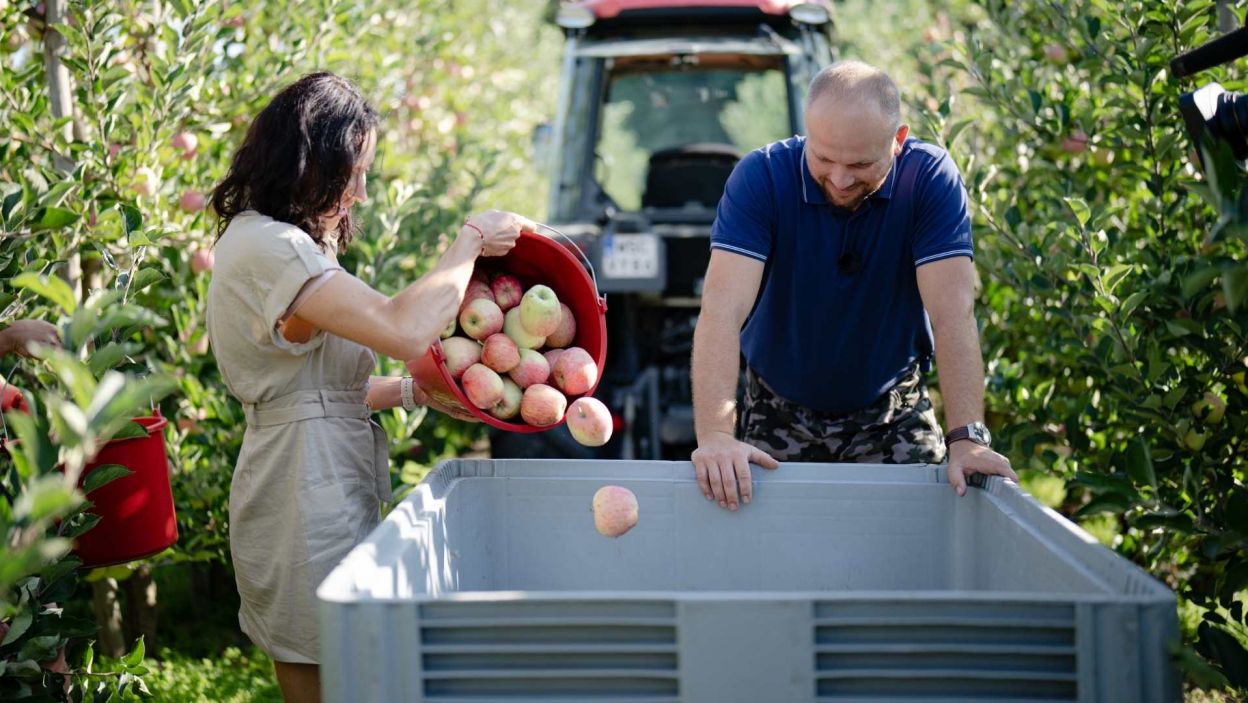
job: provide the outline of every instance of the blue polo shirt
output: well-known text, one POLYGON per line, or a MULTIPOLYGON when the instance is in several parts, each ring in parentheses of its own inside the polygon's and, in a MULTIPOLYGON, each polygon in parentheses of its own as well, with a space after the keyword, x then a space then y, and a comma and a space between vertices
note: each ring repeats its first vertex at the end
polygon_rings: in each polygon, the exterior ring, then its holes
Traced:
POLYGON ((751 152, 738 163, 725 186, 711 234, 711 247, 766 262, 759 297, 741 333, 741 349, 748 364, 781 396, 806 407, 822 411, 849 412, 866 407, 886 393, 917 360, 929 369, 934 347, 931 325, 918 291, 916 268, 925 264, 955 256, 974 257, 966 191, 953 160, 942 148, 908 138, 881 188, 852 213, 831 205, 809 171, 804 155, 805 137, 793 137, 751 152), (837 263, 845 252, 857 252, 862 266, 856 273, 843 273, 837 263))

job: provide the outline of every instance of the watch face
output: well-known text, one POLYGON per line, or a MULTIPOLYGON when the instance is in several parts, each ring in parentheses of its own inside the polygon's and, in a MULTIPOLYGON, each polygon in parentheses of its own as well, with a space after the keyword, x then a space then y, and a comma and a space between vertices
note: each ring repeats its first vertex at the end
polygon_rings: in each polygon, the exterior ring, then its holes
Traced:
POLYGON ((985 446, 989 445, 991 441, 991 434, 985 425, 981 423, 976 422, 968 425, 969 434, 972 440, 985 446))

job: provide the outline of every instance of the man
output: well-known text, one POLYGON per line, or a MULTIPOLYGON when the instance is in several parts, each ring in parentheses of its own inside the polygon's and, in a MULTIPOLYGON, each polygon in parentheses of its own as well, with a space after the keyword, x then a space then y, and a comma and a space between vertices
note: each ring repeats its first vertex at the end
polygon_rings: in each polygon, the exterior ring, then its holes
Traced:
POLYGON ((693 350, 693 385, 698 446, 692 457, 702 494, 732 511, 751 499, 750 462, 775 469, 780 461, 938 463, 948 458, 948 483, 962 496, 970 473, 996 474, 1018 480, 1007 459, 991 450, 983 418, 983 365, 973 311, 975 275, 966 193, 955 165, 945 150, 908 137, 896 86, 886 73, 860 62, 840 62, 825 69, 812 81, 804 109, 808 135, 773 143, 746 156, 734 169, 718 207, 693 350), (921 377, 935 355, 950 434, 943 436, 921 377), (739 355, 744 354, 748 368, 740 441, 734 434, 739 355))

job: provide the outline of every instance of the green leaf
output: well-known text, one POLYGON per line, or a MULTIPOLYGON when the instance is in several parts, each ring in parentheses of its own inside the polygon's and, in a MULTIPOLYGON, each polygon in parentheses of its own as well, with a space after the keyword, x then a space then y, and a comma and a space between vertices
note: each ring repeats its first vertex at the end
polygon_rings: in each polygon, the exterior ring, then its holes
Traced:
POLYGON ((1075 513, 1075 518, 1083 518, 1105 513, 1120 514, 1126 512, 1135 502, 1129 497, 1121 493, 1113 492, 1096 496, 1075 513))
POLYGON ((124 425, 110 437, 110 441, 144 437, 148 434, 147 430, 141 423, 130 421, 124 425))
POLYGON ((101 516, 89 513, 77 516, 71 521, 69 526, 64 531, 62 536, 67 539, 75 539, 95 527, 101 521, 101 516))
POLYGON ((976 121, 968 118, 955 122, 948 128, 945 139, 946 146, 952 146, 959 135, 969 126, 976 121))
POLYGON ((4 638, 0 643, 0 646, 6 646, 15 642, 23 636, 31 625, 33 621, 33 607, 28 605, 21 610, 11 621, 9 630, 4 638))
POLYGON ((115 342, 111 342, 95 351, 88 360, 88 366, 92 374, 97 377, 101 376, 104 372, 115 367, 127 354, 127 348, 121 344, 115 342))
POLYGON ((1121 283, 1126 276, 1134 271, 1134 265, 1130 264, 1117 264, 1110 267, 1103 275, 1102 279, 1107 293, 1112 293, 1117 286, 1121 283))
POLYGON ((26 272, 12 278, 11 285, 29 290, 55 304, 67 313, 72 314, 77 307, 77 302, 72 290, 64 280, 54 276, 48 277, 30 272, 26 272))
POLYGON ((32 224, 31 231, 40 231, 58 229, 68 226, 79 219, 79 215, 69 210, 57 207, 51 207, 43 209, 38 217, 38 221, 32 224))
POLYGON ((1222 269, 1215 266, 1208 266, 1189 275, 1183 280, 1182 291, 1184 297, 1189 298, 1201 292, 1205 289, 1216 279, 1222 274, 1222 269))
POLYGON ((165 274, 156 268, 148 267, 139 270, 131 282, 130 287, 133 292, 141 291, 156 282, 166 278, 165 274))
POLYGON ((1237 267, 1225 269, 1223 277, 1223 290, 1228 308, 1233 312, 1237 311, 1239 307, 1248 297, 1248 265, 1241 265, 1237 267))
POLYGON ((1121 306, 1121 312, 1123 316, 1129 316, 1148 296, 1148 291, 1136 291, 1129 295, 1123 302, 1121 306))
POLYGON ((1191 681, 1198 687, 1209 690, 1224 689, 1230 685, 1226 677, 1190 647, 1180 646, 1175 653, 1180 667, 1191 681))
POLYGON ((1224 629, 1205 622, 1199 626, 1198 631, 1201 645, 1211 654, 1211 658, 1218 662, 1222 671, 1226 676, 1231 685, 1238 687, 1248 687, 1248 650, 1230 633, 1224 629))
POLYGON ((1141 439, 1137 438, 1130 443, 1126 450, 1126 472, 1138 484, 1145 484, 1157 487, 1157 481, 1148 445, 1141 439))
POLYGON ((1073 198, 1069 197, 1063 199, 1075 216, 1081 227, 1086 226, 1091 218, 1091 210, 1086 201, 1081 198, 1073 198))
POLYGON ((106 464, 95 467, 86 474, 83 480, 83 492, 89 495, 93 491, 118 479, 133 474, 131 470, 124 466, 116 464, 106 464))
POLYGON ((130 203, 121 202, 117 206, 123 217, 124 231, 128 238, 132 233, 138 232, 141 228, 143 223, 142 213, 137 207, 130 203))
POLYGON ((122 663, 128 667, 136 667, 142 664, 145 649, 144 644, 144 640, 141 635, 137 640, 133 649, 122 658, 122 663))

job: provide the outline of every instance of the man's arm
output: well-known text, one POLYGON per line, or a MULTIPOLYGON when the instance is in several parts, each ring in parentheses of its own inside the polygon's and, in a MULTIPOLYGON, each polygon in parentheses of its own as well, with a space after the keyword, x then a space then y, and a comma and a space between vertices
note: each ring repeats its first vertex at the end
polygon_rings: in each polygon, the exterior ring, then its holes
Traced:
MULTIPOLYGON (((982 355, 974 313, 975 287, 975 273, 973 261, 969 257, 955 256, 920 266, 917 270, 919 291, 933 327, 939 384, 945 408, 946 425, 949 430, 983 420, 984 373, 982 355)), ((952 443, 949 447, 948 475, 950 484, 959 495, 965 494, 966 476, 971 473, 995 474, 1018 480, 1006 458, 990 449, 967 440, 952 443)))
POLYGON ((740 500, 748 503, 752 495, 749 462, 753 461, 767 468, 777 468, 777 462, 763 452, 735 439, 736 393, 739 373, 740 331, 753 305, 761 284, 765 264, 755 259, 716 249, 712 251, 704 282, 701 309, 695 331, 692 359, 692 374, 695 422, 698 446, 692 457, 698 482, 705 496, 732 510, 738 508, 738 487, 740 500))

